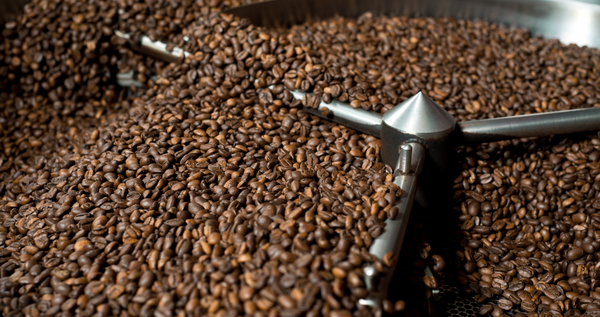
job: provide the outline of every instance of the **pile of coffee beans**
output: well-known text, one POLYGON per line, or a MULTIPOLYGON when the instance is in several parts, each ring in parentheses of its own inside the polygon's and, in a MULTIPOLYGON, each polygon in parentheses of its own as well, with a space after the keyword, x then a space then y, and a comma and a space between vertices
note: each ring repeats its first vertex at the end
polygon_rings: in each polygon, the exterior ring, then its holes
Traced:
MULTIPOLYGON (((171 50, 176 47, 189 49, 195 44, 190 42, 191 38, 200 39, 198 35, 194 37, 195 27, 194 23, 210 15, 215 14, 225 9, 262 1, 263 0, 186 0, 184 1, 119 1, 118 22, 112 27, 128 34, 133 41, 139 41, 143 35, 148 36, 153 41, 161 41, 167 44, 167 49, 171 50)), ((123 73, 132 70, 136 73, 135 79, 145 85, 152 86, 154 82, 147 82, 160 71, 166 64, 153 58, 142 56, 129 50, 125 40, 113 38, 113 44, 119 45, 119 71, 123 73)))
POLYGON ((283 40, 278 38, 279 45, 275 46, 273 36, 268 42, 274 50, 265 45, 262 52, 268 51, 274 64, 272 77, 276 82, 281 76, 286 87, 290 89, 311 90, 325 101, 335 99, 350 103, 354 107, 383 113, 421 90, 440 104, 460 121, 525 114, 585 107, 599 106, 600 80, 599 68, 600 52, 595 49, 583 49, 573 45, 566 46, 557 41, 530 36, 527 30, 508 29, 485 22, 448 19, 418 19, 402 17, 374 17, 368 13, 356 20, 337 18, 308 25, 294 26, 283 40))
POLYGON ((154 41, 163 41, 171 46, 177 46, 181 47, 185 46, 187 41, 184 39, 189 33, 188 27, 194 22, 213 13, 217 13, 224 9, 231 7, 235 7, 260 1, 252 0, 184 0, 180 1, 159 1, 155 2, 147 1, 118 1, 120 11, 118 28, 122 31, 128 33, 135 39, 139 39, 139 36, 144 35, 149 37, 154 41))
POLYGON ((494 143, 464 152, 463 171, 454 181, 455 194, 459 204, 462 235, 462 247, 457 252, 464 265, 458 280, 470 290, 480 294, 475 297, 480 302, 484 302, 489 298, 499 298, 497 306, 487 305, 481 306, 480 314, 502 315, 502 310, 507 311, 517 307, 526 313, 532 313, 571 316, 600 311, 600 277, 599 273, 600 229, 600 136, 592 136, 579 139, 541 140, 514 145, 494 143))
MULTIPOLYGON (((597 138, 540 146, 518 142, 495 143, 476 149, 466 149, 462 175, 454 182, 462 247, 441 257, 420 232, 428 221, 412 223, 405 259, 375 259, 367 249, 385 229, 384 220, 396 217, 400 189, 392 183, 392 169, 380 162, 381 141, 307 114, 297 107, 317 100, 294 101, 288 89, 310 91, 323 100, 343 100, 354 106, 382 113, 421 89, 461 120, 521 114, 598 105, 599 51, 528 36, 525 30, 508 29, 482 22, 363 16, 358 19, 337 18, 285 30, 260 28, 218 11, 243 1, 33 1, 18 20, 5 24, 2 31, 0 77, 0 225, 0 309, 3 316, 301 316, 368 316, 382 313, 357 303, 368 294, 363 279, 363 267, 372 264, 380 270, 399 261, 421 297, 431 300, 431 290, 438 288, 447 263, 461 263, 464 271, 456 277, 483 302, 508 290, 516 294, 498 302, 499 308, 483 306, 481 313, 501 313, 510 306, 532 311, 580 312, 594 308, 596 271, 594 218, 599 146, 597 138), (193 55, 180 64, 168 64, 134 53, 112 33, 116 29, 182 47, 193 55), (115 85, 114 75, 131 70, 145 86, 131 94, 115 85), (426 264, 431 266, 435 276, 422 276, 426 264)), ((384 301, 383 312, 390 313, 423 308, 412 296, 384 301)))
MULTIPOLYGON (((25 315, 138 316, 186 314, 199 315, 322 315, 349 316, 354 310, 369 315, 367 308, 357 308, 358 299, 367 296, 361 268, 374 261, 367 248, 384 231, 383 221, 399 212, 392 206, 401 192, 392 182, 391 168, 379 162, 380 141, 286 107, 271 96, 263 97, 271 104, 263 106, 245 81, 246 97, 228 99, 225 103, 199 91, 201 83, 213 75, 218 80, 240 82, 229 73, 221 79, 208 64, 201 67, 209 74, 201 77, 187 64, 167 67, 161 79, 139 99, 113 94, 117 102, 98 98, 100 93, 110 96, 108 84, 86 95, 74 95, 82 90, 70 84, 71 70, 80 78, 86 58, 57 65, 50 60, 42 69, 49 76, 56 65, 62 80, 55 93, 53 83, 31 81, 34 87, 23 87, 31 70, 14 63, 6 71, 22 71, 8 77, 10 90, 2 99, 13 112, 5 112, 4 150, 0 168, 2 174, 0 282, 1 311, 7 316, 25 315), (86 114, 88 104, 79 105, 77 96, 101 110, 86 114)), ((6 35, 14 44, 30 40, 30 33, 57 36, 26 28, 39 16, 34 14, 48 3, 34 3, 21 21, 8 24, 6 35)), ((67 10, 69 3, 56 4, 65 20, 74 9, 67 10)), ((58 28, 73 30, 73 25, 56 17, 58 28)), ((64 54, 56 48, 65 44, 54 38, 53 54, 64 54)), ((7 46, 8 56, 21 52, 7 46)), ((388 259, 376 267, 394 264, 388 259)), ((393 309, 405 309, 402 300, 393 309)), ((80 79, 91 87, 90 78, 80 79)))

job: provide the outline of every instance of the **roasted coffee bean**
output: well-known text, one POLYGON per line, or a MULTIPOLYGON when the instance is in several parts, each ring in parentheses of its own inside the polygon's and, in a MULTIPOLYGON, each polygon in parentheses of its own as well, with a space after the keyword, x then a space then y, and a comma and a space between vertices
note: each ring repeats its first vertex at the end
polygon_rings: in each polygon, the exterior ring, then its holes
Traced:
POLYGON ((383 262, 386 266, 390 267, 394 265, 394 254, 393 252, 389 252, 385 254, 383 258, 383 262))
POLYGON ((405 310, 406 306, 406 305, 405 301, 401 300, 399 300, 394 304, 394 308, 396 312, 400 312, 405 310))
POLYGON ((430 288, 431 289, 436 289, 440 286, 439 285, 436 278, 433 276, 429 276, 427 275, 423 277, 423 281, 426 287, 430 288))
POLYGON ((393 305, 390 300, 384 300, 382 306, 382 308, 385 313, 392 314, 395 312, 393 305))
POLYGON ((500 317, 504 315, 501 308, 497 306, 495 306, 494 309, 491 314, 494 317, 500 317))
POLYGON ((523 300, 521 304, 521 308, 523 311, 530 312, 536 311, 537 307, 537 306, 533 301, 529 300, 523 300))
POLYGON ((439 255, 434 255, 433 254, 432 259, 434 263, 433 270, 437 272, 443 271, 445 269, 446 265, 446 264, 443 258, 439 255))
POLYGON ((485 305, 483 305, 479 307, 478 313, 479 315, 484 316, 489 314, 494 310, 494 306, 489 304, 485 305))
POLYGON ((488 298, 487 296, 480 294, 477 295, 476 294, 474 298, 477 303, 481 304, 487 300, 488 298))
POLYGON ((498 301, 498 307, 503 310, 508 311, 512 309, 513 305, 513 303, 509 300, 505 298, 500 298, 498 301))
POLYGON ((502 295, 503 295, 504 298, 509 300, 515 305, 520 305, 521 301, 521 300, 517 295, 517 294, 510 290, 505 290, 502 295))

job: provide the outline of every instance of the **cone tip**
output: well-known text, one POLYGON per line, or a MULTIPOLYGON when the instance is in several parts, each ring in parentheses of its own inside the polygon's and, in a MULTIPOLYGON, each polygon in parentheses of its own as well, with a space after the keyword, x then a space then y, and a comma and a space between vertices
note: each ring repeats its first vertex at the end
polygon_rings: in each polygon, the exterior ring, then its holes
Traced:
POLYGON ((454 128, 456 121, 450 114, 423 92, 419 91, 414 95, 385 113, 382 120, 389 126, 401 132, 415 135, 437 133, 449 130, 454 128))

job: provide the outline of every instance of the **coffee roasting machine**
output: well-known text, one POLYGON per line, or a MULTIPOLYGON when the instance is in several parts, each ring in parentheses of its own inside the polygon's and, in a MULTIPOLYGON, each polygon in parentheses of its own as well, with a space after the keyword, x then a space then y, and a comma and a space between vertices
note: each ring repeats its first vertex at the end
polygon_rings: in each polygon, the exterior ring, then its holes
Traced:
MULTIPOLYGON (((456 145, 482 143, 519 138, 537 137, 600 130, 600 108, 590 108, 456 123, 452 116, 423 93, 419 93, 382 115, 361 109, 354 109, 350 105, 335 100, 328 104, 319 101, 317 108, 303 108, 307 112, 349 127, 358 131, 382 138, 382 161, 394 168, 395 177, 394 181, 404 192, 396 206, 399 210, 398 217, 386 221, 385 232, 374 241, 369 251, 381 260, 388 253, 398 258, 414 202, 424 210, 433 209, 431 193, 443 192, 447 183, 438 181, 437 174, 449 179, 447 173, 453 160, 451 153, 456 145)), ((581 2, 561 1, 441 0, 409 1, 375 0, 371 1, 349 0, 273 0, 229 9, 224 12, 248 19, 255 25, 270 27, 288 27, 293 25, 336 16, 355 18, 368 11, 376 15, 401 16, 450 17, 464 19, 479 19, 504 25, 527 28, 534 34, 558 39, 565 43, 600 47, 600 40, 595 31, 600 29, 600 5, 581 2)), ((360 302, 364 305, 377 306, 387 297, 394 266, 383 274, 370 265, 365 270, 365 282, 371 295, 360 302)), ((176 62, 189 54, 178 48, 167 52, 165 43, 153 42, 143 35, 140 42, 130 43, 133 50, 167 61, 176 62)), ((291 91, 296 100, 306 99, 313 100, 314 96, 307 92, 291 91)), ((116 31, 117 36, 129 39, 127 34, 116 31)), ((124 80, 125 85, 132 82, 124 80)))
MULTIPOLYGON (((399 255, 409 218, 414 204, 426 210, 433 208, 431 194, 443 192, 445 183, 438 181, 434 175, 445 175, 453 161, 452 152, 456 145, 474 144, 521 138, 537 137, 600 130, 600 108, 592 108, 463 122, 457 123, 452 116, 423 93, 419 93, 381 115, 373 112, 353 108, 349 105, 335 100, 330 103, 318 102, 315 107, 302 109, 312 114, 382 139, 382 161, 394 168, 394 183, 402 189, 403 193, 396 206, 399 211, 397 217, 386 221, 385 232, 376 239, 370 248, 370 252, 381 259, 388 254, 399 255)), ((229 9, 225 13, 249 19, 255 25, 270 27, 288 27, 292 25, 337 16, 356 18, 368 11, 376 15, 423 17, 450 17, 462 19, 478 19, 504 25, 529 29, 535 35, 558 39, 563 42, 600 48, 600 5, 579 1, 523 0, 369 0, 273 0, 229 9)), ((393 267, 383 274, 370 266, 365 269, 365 282, 371 294, 368 298, 361 300, 361 305, 378 306, 387 297, 390 278, 384 277, 393 275, 393 267)), ((167 52, 166 44, 152 41, 143 35, 140 42, 129 42, 133 50, 170 62, 178 62, 189 54, 178 48, 167 52)), ((293 96, 298 100, 315 98, 310 92, 292 91, 293 96)), ((135 84, 134 79, 123 76, 118 81, 124 86, 135 84)), ((129 35, 115 29, 115 34, 130 41, 129 35)))

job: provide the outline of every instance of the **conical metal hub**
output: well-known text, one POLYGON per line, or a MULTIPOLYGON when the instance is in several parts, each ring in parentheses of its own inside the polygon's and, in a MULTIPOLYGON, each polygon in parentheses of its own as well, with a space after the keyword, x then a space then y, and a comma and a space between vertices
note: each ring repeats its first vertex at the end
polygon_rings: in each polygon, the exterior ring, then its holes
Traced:
POLYGON ((423 144, 432 155, 439 151, 446 152, 449 145, 450 137, 455 129, 456 123, 454 117, 423 93, 420 92, 385 113, 382 118, 381 134, 382 144, 382 158, 385 163, 393 166, 397 163, 399 147, 406 142, 417 141, 423 144))
POLYGON ((401 146, 409 142, 417 142, 425 146, 426 156, 416 197, 417 204, 426 209, 444 207, 446 202, 450 177, 454 160, 452 157, 454 144, 452 138, 456 123, 455 119, 441 107, 423 93, 419 93, 385 113, 382 119, 381 136, 382 143, 381 154, 383 162, 392 166, 398 166, 401 146))
POLYGON ((441 133, 443 134, 454 129, 456 124, 454 117, 423 93, 420 92, 390 110, 383 115, 383 122, 388 126, 403 133, 412 135, 427 139, 436 136, 441 133))

